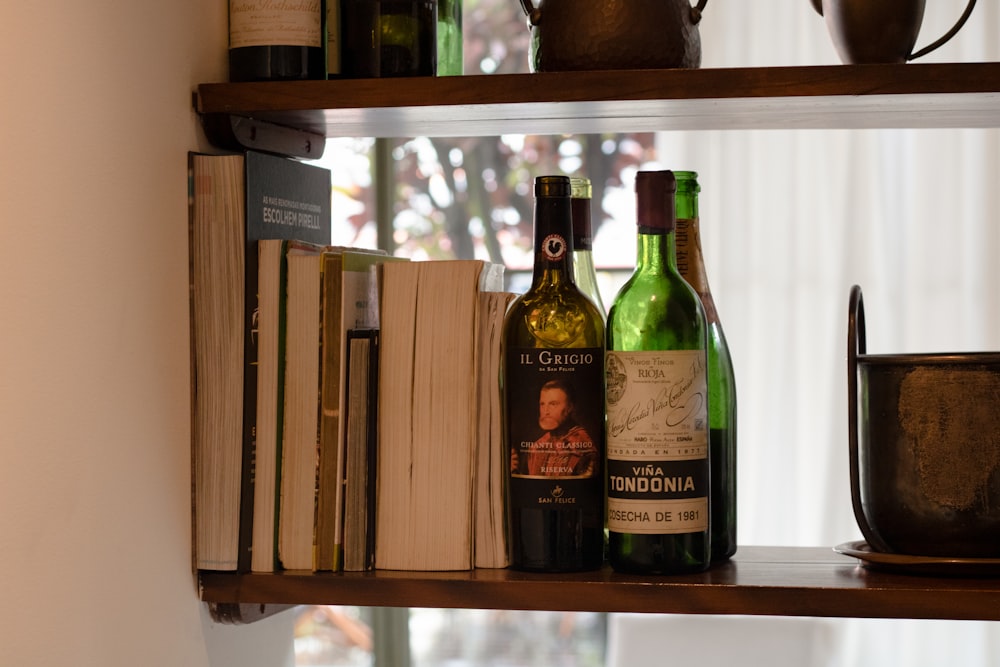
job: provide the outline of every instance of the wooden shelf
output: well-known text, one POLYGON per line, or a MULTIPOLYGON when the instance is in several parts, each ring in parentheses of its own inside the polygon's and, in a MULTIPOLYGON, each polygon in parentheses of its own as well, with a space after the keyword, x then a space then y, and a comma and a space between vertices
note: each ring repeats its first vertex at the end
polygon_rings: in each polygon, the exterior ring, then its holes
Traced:
POLYGON ((581 133, 674 130, 932 127, 1000 127, 1000 63, 988 63, 818 66, 798 67, 574 72, 446 77, 286 82, 201 84, 196 92, 196 109, 205 116, 229 115, 258 120, 326 136, 471 136, 507 133, 581 133))
POLYGON ((304 573, 254 574, 200 573, 201 596, 205 602, 250 605, 326 604, 373 606, 674 613, 979 620, 1000 620, 1000 579, 942 578, 880 572, 864 568, 855 559, 826 548, 778 547, 741 547, 733 561, 700 574, 654 578, 620 575, 608 570, 577 574, 532 574, 506 570, 475 570, 467 572, 441 573, 379 571, 371 573, 304 573))
MULTIPOLYGON (((200 84, 193 98, 212 143, 222 146, 257 148, 303 157, 319 157, 324 137, 488 136, 505 133, 582 133, 674 130, 1000 127, 1000 63, 882 65, 578 72, 425 78, 293 82, 200 84)), ((851 617, 1000 620, 1000 579, 937 578, 873 571, 828 548, 742 547, 734 560, 702 574, 652 579, 615 574, 609 570, 583 574, 535 575, 503 569, 452 573, 380 572, 357 574, 310 573, 248 574, 198 572, 200 595, 220 621, 247 622, 297 604, 342 604, 368 606, 473 608, 851 617)))

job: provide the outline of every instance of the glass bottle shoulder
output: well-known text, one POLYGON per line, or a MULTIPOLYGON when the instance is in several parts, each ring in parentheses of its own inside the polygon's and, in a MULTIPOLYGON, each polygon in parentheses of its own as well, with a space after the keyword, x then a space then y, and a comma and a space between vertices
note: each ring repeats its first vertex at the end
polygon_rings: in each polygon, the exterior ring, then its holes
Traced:
POLYGON ((647 350, 700 349, 706 346, 707 324, 704 309, 695 291, 677 274, 653 274, 635 273, 625 284, 616 297, 608 314, 607 335, 608 348, 616 350, 647 350))
POLYGON ((604 347, 605 330, 603 316, 592 301, 572 284, 564 283, 559 285, 543 285, 534 287, 514 301, 508 311, 503 328, 503 343, 509 347, 550 348, 571 348, 604 347))

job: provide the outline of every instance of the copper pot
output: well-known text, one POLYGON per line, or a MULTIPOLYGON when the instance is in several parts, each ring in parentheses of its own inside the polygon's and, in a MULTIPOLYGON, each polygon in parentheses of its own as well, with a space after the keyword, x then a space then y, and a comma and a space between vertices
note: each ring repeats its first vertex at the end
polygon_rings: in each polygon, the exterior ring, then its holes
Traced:
POLYGON ((707 0, 700 0, 693 8, 688 0, 539 0, 537 8, 531 0, 519 0, 532 32, 531 65, 533 71, 684 68, 698 68, 701 62, 701 46, 698 25, 707 0))
POLYGON ((824 17, 835 47, 842 61, 847 64, 880 63, 902 63, 923 56, 944 44, 960 30, 973 10, 976 0, 970 0, 958 21, 944 36, 917 52, 913 52, 924 15, 926 0, 811 0, 813 7, 824 17))
POLYGON ((850 297, 848 331, 849 438, 852 503, 860 529, 873 551, 918 556, 958 558, 1000 558, 1000 352, 872 355, 866 353, 864 311, 860 286, 853 286, 850 297))

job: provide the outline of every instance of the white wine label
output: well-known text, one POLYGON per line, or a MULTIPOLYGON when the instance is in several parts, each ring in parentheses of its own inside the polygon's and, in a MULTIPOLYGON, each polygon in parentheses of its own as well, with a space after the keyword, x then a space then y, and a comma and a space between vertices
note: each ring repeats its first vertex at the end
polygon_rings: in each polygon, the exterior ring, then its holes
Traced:
POLYGON ((229 0, 229 22, 230 48, 276 45, 322 47, 322 13, 320 0, 229 0))
POLYGON ((635 501, 616 499, 612 504, 609 500, 608 527, 610 531, 622 533, 645 534, 679 534, 706 531, 708 527, 708 501, 706 497, 687 500, 635 501))
POLYGON ((614 532, 652 534, 687 533, 707 530, 709 485, 706 356, 702 350, 675 351, 608 352, 606 358, 608 493, 608 528, 614 532))

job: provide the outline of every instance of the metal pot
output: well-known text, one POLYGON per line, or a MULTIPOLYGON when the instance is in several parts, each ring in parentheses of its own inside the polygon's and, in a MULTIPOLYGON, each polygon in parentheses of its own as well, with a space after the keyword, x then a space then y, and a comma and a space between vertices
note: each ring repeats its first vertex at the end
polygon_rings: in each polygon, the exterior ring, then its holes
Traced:
POLYGON ((846 64, 881 63, 903 63, 925 55, 939 47, 952 38, 961 28, 969 17, 977 0, 969 0, 963 13, 955 25, 943 36, 926 47, 914 53, 913 51, 920 29, 927 0, 811 0, 813 7, 824 17, 834 45, 842 61, 846 64))
POLYGON ((519 0, 532 32, 531 53, 532 71, 548 71, 671 68, 698 68, 701 62, 701 44, 697 25, 708 0, 700 0, 694 8, 688 0, 539 0, 537 8, 531 0, 519 0))
POLYGON ((848 331, 849 438, 852 503, 856 520, 870 547, 875 551, 910 555, 961 558, 1000 557, 1000 353, 866 355, 864 310, 860 286, 853 286, 850 296, 848 331))

